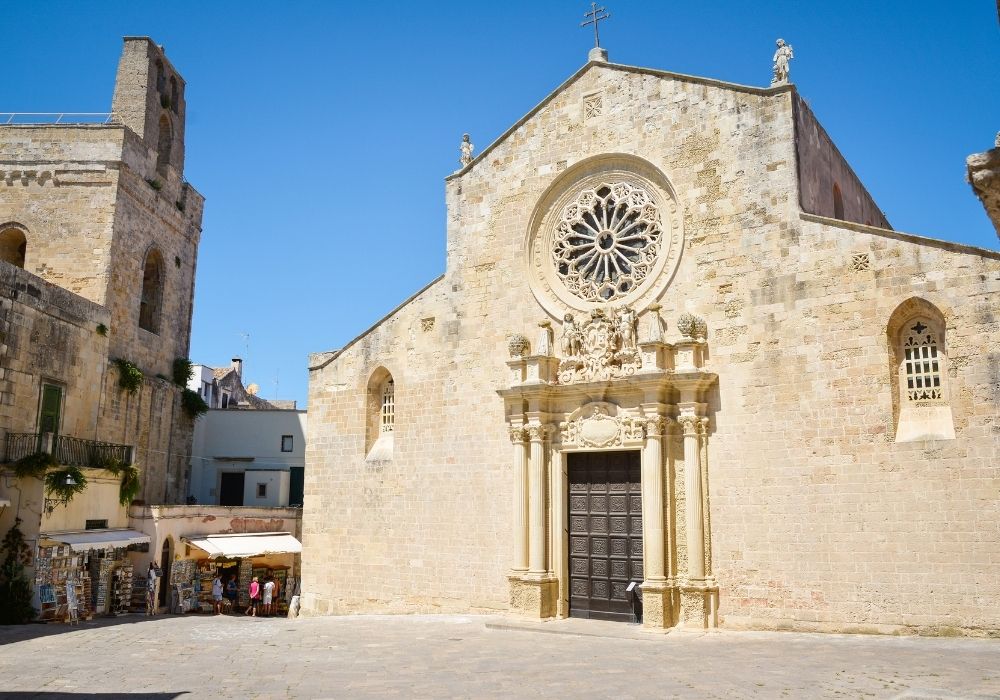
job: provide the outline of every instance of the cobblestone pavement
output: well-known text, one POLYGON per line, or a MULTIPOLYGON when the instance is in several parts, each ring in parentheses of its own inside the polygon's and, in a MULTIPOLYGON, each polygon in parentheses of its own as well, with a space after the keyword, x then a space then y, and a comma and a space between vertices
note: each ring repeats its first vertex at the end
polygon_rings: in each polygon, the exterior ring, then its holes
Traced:
POLYGON ((621 698, 1000 698, 1000 640, 917 638, 750 632, 683 633, 652 637, 633 627, 579 620, 522 626, 502 618, 466 616, 378 616, 302 619, 298 620, 200 616, 129 616, 111 621, 87 622, 72 628, 60 625, 0 627, 0 697, 106 697, 129 692, 131 697, 340 698, 379 697, 418 698, 519 698, 526 697, 621 698))

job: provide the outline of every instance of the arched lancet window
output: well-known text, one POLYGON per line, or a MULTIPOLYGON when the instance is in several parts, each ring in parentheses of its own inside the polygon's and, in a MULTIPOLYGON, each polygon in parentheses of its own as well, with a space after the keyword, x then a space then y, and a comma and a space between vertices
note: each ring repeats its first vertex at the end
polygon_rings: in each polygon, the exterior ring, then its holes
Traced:
POLYGON ((887 330, 892 366, 893 403, 897 442, 931 439, 951 439, 955 437, 953 420, 949 399, 944 317, 934 305, 921 298, 913 298, 901 304, 891 316, 887 330))
POLYGON ((157 165, 157 170, 162 175, 166 176, 166 167, 170 162, 173 139, 172 128, 167 113, 162 113, 159 122, 157 165))
POLYGON ((139 327, 156 334, 159 330, 163 279, 163 266, 162 257, 158 250, 153 249, 147 254, 143 270, 142 290, 140 304, 139 327))
POLYGON ((839 184, 835 183, 834 182, 833 189, 834 219, 844 220, 844 207, 843 196, 839 184))
POLYGON ((156 88, 159 93, 164 93, 166 88, 165 71, 162 61, 158 60, 156 62, 156 88))
POLYGON ((906 384, 906 396, 909 401, 921 401, 938 400, 942 398, 939 350, 937 334, 925 319, 917 318, 904 326, 902 347, 904 360, 903 367, 906 384))
POLYGON ((381 396, 380 425, 380 433, 386 433, 393 432, 395 421, 394 381, 390 377, 383 385, 381 396))
POLYGON ((383 367, 378 367, 369 378, 366 393, 365 451, 367 461, 375 461, 392 459, 396 412, 395 383, 392 375, 383 367))
POLYGON ((17 224, 10 223, 0 225, 0 259, 23 269, 25 265, 26 247, 26 229, 17 224))
POLYGON ((178 113, 179 91, 178 85, 176 77, 172 76, 170 79, 170 108, 175 114, 178 113))

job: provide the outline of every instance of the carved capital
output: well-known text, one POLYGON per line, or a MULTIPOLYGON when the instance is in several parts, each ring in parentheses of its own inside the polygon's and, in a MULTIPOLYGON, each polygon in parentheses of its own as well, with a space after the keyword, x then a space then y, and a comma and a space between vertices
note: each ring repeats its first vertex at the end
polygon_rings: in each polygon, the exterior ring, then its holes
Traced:
POLYGON ((531 442, 545 442, 550 436, 552 431, 551 427, 547 425, 534 424, 526 427, 528 438, 531 442))
POLYGON ((698 434, 702 436, 707 435, 709 422, 709 418, 705 417, 701 417, 698 422, 697 426, 698 434))
POLYGON ((516 427, 508 427, 509 435, 510 439, 513 444, 523 444, 526 439, 526 430, 522 427, 518 426, 516 427))
POLYGON ((661 437, 669 420, 663 416, 659 415, 645 417, 645 434, 647 438, 652 437, 661 437))
POLYGON ((700 425, 702 419, 696 415, 686 414, 678 417, 677 421, 681 426, 685 436, 696 435, 698 434, 700 425))

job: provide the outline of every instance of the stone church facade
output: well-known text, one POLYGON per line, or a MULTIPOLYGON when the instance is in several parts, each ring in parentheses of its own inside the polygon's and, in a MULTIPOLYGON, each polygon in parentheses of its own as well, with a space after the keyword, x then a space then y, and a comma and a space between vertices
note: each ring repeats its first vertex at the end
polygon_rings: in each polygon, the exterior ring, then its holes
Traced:
POLYGON ((343 349, 311 356, 303 563, 303 609, 307 615, 371 612, 505 612, 543 619, 571 616, 632 620, 640 600, 645 628, 782 628, 807 630, 995 634, 1000 625, 1000 325, 1000 253, 895 232, 792 85, 757 88, 592 60, 471 162, 447 179, 447 271, 343 349))

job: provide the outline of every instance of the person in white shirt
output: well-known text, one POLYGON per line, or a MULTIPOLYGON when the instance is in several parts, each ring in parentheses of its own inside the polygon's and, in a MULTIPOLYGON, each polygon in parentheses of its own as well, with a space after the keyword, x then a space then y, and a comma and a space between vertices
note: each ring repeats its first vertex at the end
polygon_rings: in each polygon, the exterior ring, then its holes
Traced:
POLYGON ((213 606, 216 616, 222 613, 223 590, 224 590, 223 584, 218 572, 212 582, 212 596, 213 606))
POLYGON ((272 615, 273 594, 275 585, 272 577, 268 576, 264 584, 263 591, 263 615, 268 616, 272 615))

